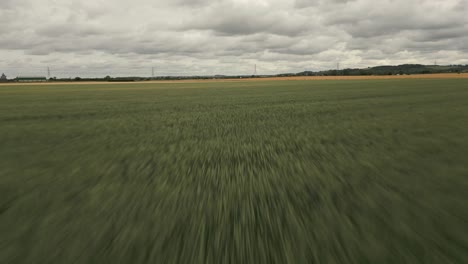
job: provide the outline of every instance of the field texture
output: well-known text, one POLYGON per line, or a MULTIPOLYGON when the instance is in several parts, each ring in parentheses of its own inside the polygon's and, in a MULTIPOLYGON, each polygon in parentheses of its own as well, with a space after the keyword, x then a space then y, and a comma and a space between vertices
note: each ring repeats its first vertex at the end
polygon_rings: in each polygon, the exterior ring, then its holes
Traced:
POLYGON ((0 263, 468 263, 468 79, 401 80, 364 80, 192 83, 38 86, 0 86, 0 263))

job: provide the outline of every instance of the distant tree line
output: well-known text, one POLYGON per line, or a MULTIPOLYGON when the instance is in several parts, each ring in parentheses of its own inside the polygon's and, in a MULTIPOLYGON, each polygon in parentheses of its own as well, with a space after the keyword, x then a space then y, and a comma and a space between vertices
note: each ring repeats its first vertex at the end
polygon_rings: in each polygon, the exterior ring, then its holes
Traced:
POLYGON ((371 67, 363 69, 359 69, 357 68, 353 69, 331 70, 315 72, 309 71, 305 71, 293 75, 295 76, 351 76, 374 75, 400 75, 423 74, 446 73, 464 73, 468 72, 468 65, 448 65, 444 66, 434 65, 406 64, 402 65, 394 66, 383 66, 371 67))
POLYGON ((255 76, 247 75, 249 76, 241 75, 230 76, 222 75, 216 75, 214 76, 169 76, 147 77, 131 77, 133 76, 125 77, 115 77, 107 76, 103 78, 87 78, 83 77, 67 78, 60 78, 54 77, 49 79, 50 82, 91 82, 89 81, 96 82, 136 82, 140 81, 163 80, 204 80, 213 79, 250 78, 261 78, 266 76, 255 76))

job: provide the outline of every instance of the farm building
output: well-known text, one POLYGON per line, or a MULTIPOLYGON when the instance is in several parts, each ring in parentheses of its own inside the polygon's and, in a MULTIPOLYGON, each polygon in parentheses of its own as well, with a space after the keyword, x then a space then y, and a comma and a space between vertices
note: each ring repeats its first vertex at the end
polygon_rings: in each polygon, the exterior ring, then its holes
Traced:
POLYGON ((8 80, 5 74, 3 73, 0 77, 0 82, 7 82, 8 80))
POLYGON ((45 77, 18 77, 14 80, 18 82, 46 82, 47 80, 47 78, 45 77))

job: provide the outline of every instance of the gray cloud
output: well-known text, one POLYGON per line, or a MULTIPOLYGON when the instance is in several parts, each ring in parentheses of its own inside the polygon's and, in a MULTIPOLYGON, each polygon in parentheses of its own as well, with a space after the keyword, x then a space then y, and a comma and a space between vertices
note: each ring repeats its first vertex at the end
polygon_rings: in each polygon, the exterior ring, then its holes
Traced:
POLYGON ((258 65, 260 73, 273 73, 301 71, 305 69, 317 70, 331 68, 339 61, 345 67, 361 67, 385 64, 412 63, 431 63, 435 58, 441 63, 468 63, 468 0, 383 0, 378 2, 369 0, 216 0, 163 0, 159 1, 143 0, 128 1, 124 0, 3 0, 0 6, 0 69, 11 75, 41 73, 46 66, 53 66, 57 75, 101 76, 105 74, 148 74, 150 67, 156 67, 159 74, 251 74, 254 63, 258 65))

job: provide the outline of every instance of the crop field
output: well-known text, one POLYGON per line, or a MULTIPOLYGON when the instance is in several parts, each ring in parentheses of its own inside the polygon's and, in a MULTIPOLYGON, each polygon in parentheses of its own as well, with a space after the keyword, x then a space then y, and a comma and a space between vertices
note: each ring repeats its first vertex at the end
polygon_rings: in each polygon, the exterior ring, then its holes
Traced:
POLYGON ((395 79, 391 80, 346 80, 230 82, 138 83, 99 85, 54 85, 0 86, 0 263, 352 263, 468 263, 468 79, 395 79))

